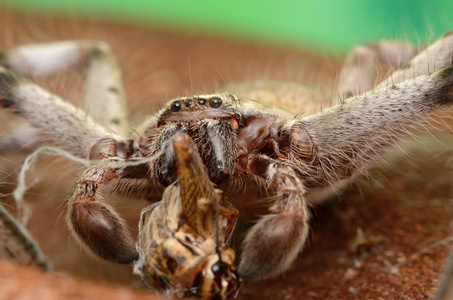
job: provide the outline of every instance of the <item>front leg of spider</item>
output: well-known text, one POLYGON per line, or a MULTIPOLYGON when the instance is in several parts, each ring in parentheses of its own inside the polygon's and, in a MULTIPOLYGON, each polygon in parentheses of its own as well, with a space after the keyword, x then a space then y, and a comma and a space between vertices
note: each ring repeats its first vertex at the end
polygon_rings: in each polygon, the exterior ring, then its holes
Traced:
MULTIPOLYGON (((81 177, 74 193, 68 203, 67 223, 78 240, 95 254, 104 259, 125 264, 131 263, 139 257, 134 245, 134 240, 124 221, 115 211, 111 206, 106 203, 100 194, 100 188, 116 176, 114 170, 109 168, 94 167, 85 171, 81 177)), ((113 158, 106 161, 112 162, 113 158)))
MULTIPOLYGON (((65 57, 71 53, 78 53, 88 46, 94 54, 89 56, 86 76, 87 86, 92 87, 86 90, 85 98, 88 103, 96 98, 110 100, 96 111, 107 119, 104 127, 82 111, 56 96, 23 78, 19 77, 10 70, 0 67, 0 105, 24 117, 32 127, 31 134, 32 138, 44 136, 55 145, 67 150, 72 154, 80 158, 93 160, 102 159, 123 161, 133 156, 140 157, 140 148, 132 154, 130 141, 114 132, 124 132, 127 126, 122 108, 122 92, 115 95, 111 95, 105 85, 121 90, 120 78, 116 67, 102 43, 88 44, 73 42, 28 47, 11 51, 0 64, 5 64, 14 70, 36 70, 35 75, 45 75, 40 62, 26 59, 18 60, 14 59, 15 55, 25 52, 33 56, 34 51, 43 51, 51 57, 56 51, 65 57), (97 89, 90 80, 102 78, 106 81, 97 89), (120 127, 113 126, 117 123, 106 122, 113 119, 121 120, 120 127), (28 62, 32 65, 13 64, 12 61, 28 62), (112 77, 99 75, 109 73, 112 77), (103 109, 106 105, 110 109, 103 109)), ((121 263, 130 263, 137 258, 134 242, 124 222, 102 198, 99 194, 99 189, 110 180, 128 174, 116 174, 113 169, 96 167, 85 171, 78 183, 76 190, 68 204, 68 224, 74 235, 80 242, 97 255, 105 259, 121 263)), ((147 171, 134 175, 134 179, 145 180, 147 171)), ((59 65, 63 70, 71 66, 59 65)))
POLYGON ((239 268, 239 274, 243 277, 249 279, 263 279, 277 276, 288 269, 302 249, 308 234, 308 228, 309 214, 304 196, 305 192, 304 186, 292 168, 282 163, 263 155, 254 155, 249 158, 247 172, 264 178, 273 185, 277 187, 276 195, 272 196, 272 204, 269 208, 270 214, 262 217, 251 229, 247 234, 243 244, 243 250, 242 259, 239 268))
MULTIPOLYGON (((256 147, 250 147, 246 170, 248 174, 258 176, 277 187, 277 193, 272 198, 274 202, 270 209, 270 215, 262 217, 246 236, 239 272, 243 278, 262 279, 278 275, 288 269, 302 248, 308 232, 308 215, 304 195, 307 188, 307 199, 316 188, 327 188, 343 182, 367 170, 374 161, 402 137, 432 114, 453 104, 453 69, 451 65, 451 50, 443 60, 439 59, 439 65, 446 68, 403 81, 398 81, 401 72, 407 75, 406 70, 399 70, 390 77, 395 79, 395 84, 385 86, 351 98, 320 113, 286 123, 279 131, 280 135, 263 136, 269 140, 275 139, 277 148, 272 155, 278 157, 276 161, 268 156, 253 154, 257 151, 269 151, 264 143, 256 147)), ((426 53, 422 53, 410 62, 414 74, 427 70, 419 68, 421 60, 426 65, 426 53)), ((441 40, 427 50, 431 53, 437 53, 452 41, 441 40)))

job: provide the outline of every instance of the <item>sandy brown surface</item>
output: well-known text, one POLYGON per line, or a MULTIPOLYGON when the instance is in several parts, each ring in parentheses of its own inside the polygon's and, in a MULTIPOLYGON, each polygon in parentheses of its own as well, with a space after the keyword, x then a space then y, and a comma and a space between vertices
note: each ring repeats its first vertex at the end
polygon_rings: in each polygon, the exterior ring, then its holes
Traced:
POLYGON ((127 287, 113 284, 92 282, 74 277, 67 274, 56 272, 46 272, 33 268, 21 266, 5 261, 0 261, 1 299, 27 300, 32 299, 66 299, 70 300, 83 299, 99 299, 122 300, 130 299, 139 300, 152 300, 167 299, 158 295, 153 295, 144 290, 140 291, 134 291, 127 287))
MULTIPOLYGON (((406 145, 411 157, 393 159, 392 165, 349 188, 340 198, 313 209, 313 219, 309 244, 290 271, 278 278, 259 282, 244 282, 239 299, 431 299, 438 284, 440 273, 451 244, 453 208, 453 184, 452 137, 451 133, 435 133, 445 146, 431 140, 426 144, 413 147, 406 145)), ((0 49, 24 43, 77 39, 102 39, 110 44, 119 61, 123 73, 131 120, 138 122, 156 110, 163 101, 172 97, 211 91, 227 83, 245 80, 268 78, 301 81, 332 89, 340 63, 336 60, 302 53, 296 50, 267 47, 216 38, 209 38, 127 26, 88 21, 46 19, 1 12, 0 49)), ((4 278, 14 278, 14 282, 27 282, 30 288, 24 289, 20 299, 36 299, 33 286, 49 290, 47 299, 73 299, 55 290, 64 290, 80 283, 80 289, 94 289, 92 293, 85 293, 81 299, 116 299, 110 295, 125 292, 124 299, 143 299, 144 288, 139 279, 131 273, 131 266, 120 266, 94 259, 88 255, 71 239, 64 222, 65 200, 71 192, 81 167, 60 158, 43 160, 28 176, 30 181, 40 179, 26 195, 26 201, 31 205, 32 215, 27 227, 36 238, 57 272, 50 275, 26 268, 20 268, 8 263, 0 263, 0 273, 4 278)), ((70 72, 68 76, 38 80, 39 83, 74 103, 81 103, 81 76, 76 72, 70 72)), ((14 208, 10 194, 20 163, 20 157, 9 156, 2 159, 4 201, 14 214, 14 208)), ((134 230, 141 209, 149 203, 145 200, 119 196, 112 201, 134 230)), ((253 209, 237 199, 233 199, 244 215, 253 209)), ((5 282, 0 277, 0 299, 7 299, 5 282)), ((10 126, 4 121, 1 126, 10 126)))

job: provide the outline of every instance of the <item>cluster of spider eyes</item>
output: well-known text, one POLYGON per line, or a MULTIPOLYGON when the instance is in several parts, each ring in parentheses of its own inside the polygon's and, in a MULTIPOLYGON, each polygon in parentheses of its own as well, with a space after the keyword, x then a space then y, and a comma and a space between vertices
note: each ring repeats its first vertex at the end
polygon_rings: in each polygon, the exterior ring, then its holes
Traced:
MULTIPOLYGON (((208 100, 204 98, 199 98, 196 100, 199 105, 206 105, 209 101, 209 105, 213 108, 217 108, 221 106, 222 102, 221 98, 215 97, 208 100)), ((186 107, 190 107, 193 103, 193 100, 183 100, 185 101, 175 100, 171 105, 170 110, 174 112, 178 112, 179 111, 183 108, 183 103, 186 107)))

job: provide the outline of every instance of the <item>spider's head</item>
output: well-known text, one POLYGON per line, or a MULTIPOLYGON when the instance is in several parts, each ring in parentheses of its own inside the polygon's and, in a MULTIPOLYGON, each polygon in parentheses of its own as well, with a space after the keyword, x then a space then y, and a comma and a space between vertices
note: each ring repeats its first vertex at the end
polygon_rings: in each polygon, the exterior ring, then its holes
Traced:
POLYGON ((237 150, 238 129, 243 126, 241 117, 238 111, 238 100, 234 95, 226 94, 214 94, 175 99, 168 102, 158 115, 157 128, 149 138, 151 156, 162 151, 158 158, 152 162, 154 174, 165 186, 176 180, 176 173, 174 149, 169 141, 178 133, 187 133, 194 142, 205 166, 208 168, 208 173, 211 180, 216 183, 220 183, 226 178, 232 175, 234 169, 237 150))

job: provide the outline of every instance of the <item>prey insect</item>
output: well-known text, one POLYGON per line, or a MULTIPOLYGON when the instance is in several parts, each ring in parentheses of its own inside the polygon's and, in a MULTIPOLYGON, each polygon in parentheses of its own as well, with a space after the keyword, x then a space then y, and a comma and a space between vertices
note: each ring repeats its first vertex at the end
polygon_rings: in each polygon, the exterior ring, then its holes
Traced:
MULTIPOLYGON (((171 100, 155 115, 142 125, 137 138, 126 137, 128 125, 120 74, 110 50, 104 43, 84 41, 22 46, 5 52, 0 63, 5 67, 0 70, 1 106, 23 116, 30 125, 17 130, 2 138, 3 152, 26 143, 31 149, 46 140, 82 158, 98 159, 110 162, 127 162, 149 157, 158 157, 148 163, 118 168, 89 168, 80 178, 75 191, 68 203, 68 224, 77 239, 95 254, 105 259, 120 263, 139 261, 142 255, 135 248, 134 241, 122 220, 100 194, 101 188, 108 187, 121 191, 155 191, 155 187, 169 186, 178 179, 177 155, 171 140, 184 132, 192 139, 211 180, 224 192, 228 192, 241 181, 256 182, 268 195, 269 213, 261 218, 249 231, 244 241, 238 272, 242 278, 261 279, 276 276, 286 271, 293 263, 305 244, 309 230, 309 206, 340 190, 352 178, 366 171, 376 158, 431 115, 447 109, 453 102, 453 75, 452 62, 453 34, 444 37, 420 53, 410 45, 390 42, 358 47, 348 58, 339 78, 340 103, 317 114, 304 116, 261 103, 251 96, 257 87, 250 84, 233 95, 229 92, 178 98, 171 100), (83 62, 85 75, 85 101, 89 109, 85 113, 20 76, 42 76, 80 66, 83 62), (374 69, 377 59, 397 69, 381 83, 374 84, 374 69)), ((282 84, 279 90, 293 91, 297 87, 282 84)), ((150 277, 150 283, 162 288, 166 285, 150 277)), ((281 100, 283 93, 277 93, 274 99, 281 100)), ((147 220, 145 212, 141 224, 147 220)), ((171 263, 165 267, 172 270, 171 263)))
POLYGON ((195 296, 205 299, 224 299, 233 297, 237 294, 240 282, 236 269, 236 259, 234 250, 228 246, 239 212, 229 203, 225 200, 221 191, 213 187, 208 175, 195 147, 187 135, 180 135, 173 138, 173 147, 176 155, 178 180, 166 188, 161 201, 146 208, 142 212, 139 225, 139 233, 137 247, 139 254, 139 258, 135 263, 134 272, 140 275, 146 284, 153 289, 165 290, 167 295, 180 297, 187 296, 195 296))

